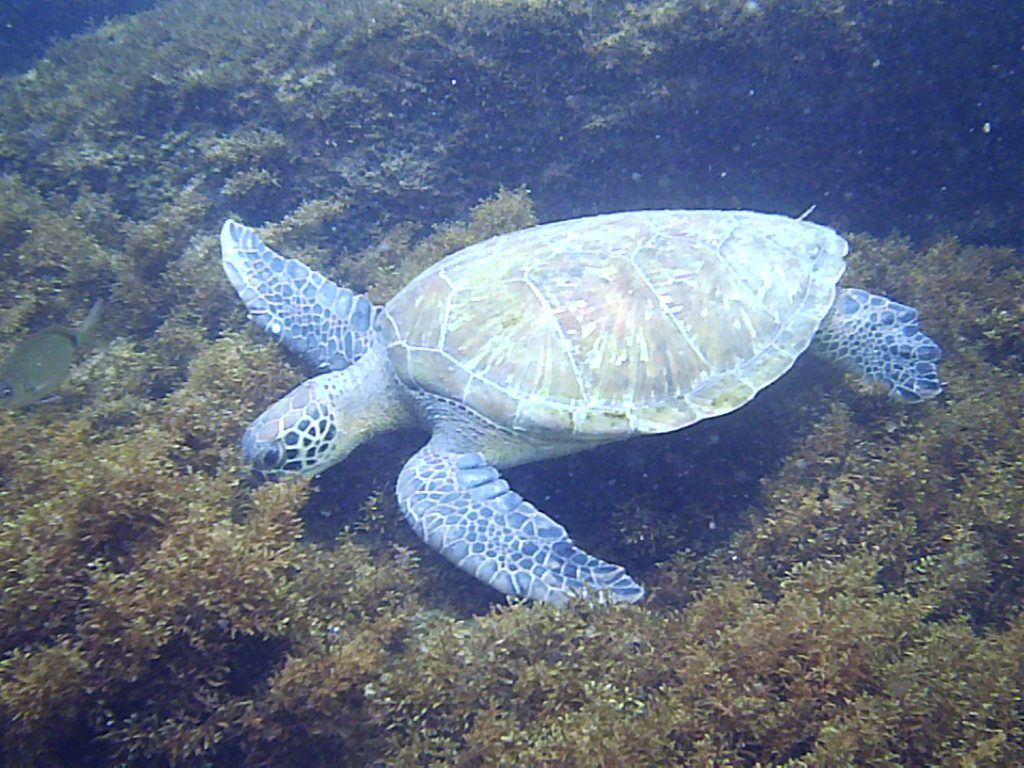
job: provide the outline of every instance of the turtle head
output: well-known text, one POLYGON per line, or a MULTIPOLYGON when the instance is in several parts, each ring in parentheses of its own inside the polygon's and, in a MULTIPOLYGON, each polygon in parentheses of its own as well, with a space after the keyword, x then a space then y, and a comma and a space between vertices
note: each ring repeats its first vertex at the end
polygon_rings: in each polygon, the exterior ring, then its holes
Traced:
POLYGON ((380 367, 381 357, 373 352, 344 370, 328 372, 305 381, 262 413, 246 430, 242 443, 243 456, 259 477, 274 480, 291 475, 320 473, 344 459, 359 445, 374 434, 400 425, 410 419, 401 398, 394 394, 392 380, 380 367))
POLYGON ((272 405, 250 425, 242 439, 243 456, 258 476, 270 479, 277 479, 286 475, 318 473, 347 456, 353 446, 345 446, 335 413, 331 406, 328 388, 323 386, 318 377, 304 382, 287 395, 272 405))

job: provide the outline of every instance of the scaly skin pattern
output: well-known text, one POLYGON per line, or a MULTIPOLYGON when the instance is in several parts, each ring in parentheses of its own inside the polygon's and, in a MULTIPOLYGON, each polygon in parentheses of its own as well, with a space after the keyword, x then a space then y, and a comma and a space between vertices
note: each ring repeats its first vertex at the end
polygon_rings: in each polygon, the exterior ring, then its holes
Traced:
POLYGON ((908 403, 917 403, 936 397, 942 390, 937 364, 943 354, 940 347, 917 327, 917 310, 887 298, 858 289, 843 289, 839 294, 833 310, 827 317, 814 341, 814 351, 858 375, 866 381, 883 384, 892 398, 908 403))
POLYGON ((364 355, 373 339, 371 327, 378 309, 366 297, 339 286, 295 259, 285 259, 266 247, 252 228, 227 220, 221 233, 222 265, 230 281, 249 311, 250 319, 318 370, 341 370, 364 355))
POLYGON ((401 471, 397 487, 398 500, 409 523, 421 538, 445 556, 453 564, 502 592, 561 605, 575 597, 597 602, 632 602, 641 598, 645 591, 619 566, 605 562, 576 547, 564 528, 517 494, 480 453, 459 454, 444 452, 431 442, 418 452, 401 471))

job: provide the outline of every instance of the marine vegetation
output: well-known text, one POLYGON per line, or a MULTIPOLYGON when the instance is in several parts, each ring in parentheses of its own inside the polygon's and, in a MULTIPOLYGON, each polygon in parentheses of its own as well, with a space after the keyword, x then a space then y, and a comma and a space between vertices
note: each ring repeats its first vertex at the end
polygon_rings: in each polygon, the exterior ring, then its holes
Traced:
MULTIPOLYGON (((937 88, 935 111, 955 115, 960 92, 985 88, 1000 116, 1017 114, 1000 99, 1009 80, 955 65, 960 24, 936 47, 914 47, 914 65, 888 57, 893 38, 911 45, 917 19, 956 20, 957 5, 920 0, 892 3, 796 3, 354 2, 170 3, 54 45, 32 69, 0 81, 0 355, 47 326, 76 321, 97 296, 107 297, 102 343, 77 355, 59 399, 0 414, 0 757, 4 765, 781 765, 1024 765, 1024 386, 1024 280, 1012 184, 1020 169, 980 130, 962 158, 911 167, 892 148, 891 122, 910 111, 890 84, 937 88), (401 463, 424 436, 398 433, 317 478, 255 486, 244 473, 239 442, 250 417, 306 377, 301 364, 251 328, 220 269, 216 232, 225 217, 267 223, 260 235, 324 273, 381 301, 442 255, 500 232, 606 208, 720 206, 802 211, 810 194, 824 200, 813 218, 847 233, 852 245, 846 282, 912 303, 943 350, 943 395, 914 409, 894 405, 808 355, 743 409, 675 435, 627 443, 508 472, 522 495, 548 502, 581 546, 624 565, 650 592, 639 605, 603 607, 505 602, 432 555, 402 523, 392 488, 401 463), (913 191, 938 215, 909 236, 878 234, 911 220, 913 191), (754 141, 779 165, 748 156, 754 141), (984 201, 973 173, 992 181, 984 201)), ((1020 4, 970 26, 999 42, 1020 4)), ((941 158, 955 127, 940 120, 923 140, 941 158)))

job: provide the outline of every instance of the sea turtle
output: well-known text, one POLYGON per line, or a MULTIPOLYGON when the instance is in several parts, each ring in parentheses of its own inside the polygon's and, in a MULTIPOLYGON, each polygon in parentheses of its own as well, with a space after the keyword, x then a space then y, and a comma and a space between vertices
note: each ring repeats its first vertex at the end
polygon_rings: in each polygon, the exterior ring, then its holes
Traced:
POLYGON ((384 306, 335 284, 299 262, 276 255, 250 228, 228 219, 220 232, 224 270, 255 322, 321 371, 271 406, 250 425, 242 440, 243 453, 256 471, 270 477, 318 473, 340 461, 374 433, 415 423, 432 432, 429 440, 404 466, 396 483, 399 506, 418 535, 457 566, 504 593, 561 604, 574 597, 611 602, 639 600, 644 590, 622 569, 576 548, 565 529, 509 488, 498 468, 564 455, 638 435, 669 432, 735 410, 784 373, 811 343, 825 356, 886 387, 896 399, 915 403, 939 394, 939 347, 918 329, 915 309, 858 289, 837 290, 849 245, 833 230, 807 221, 756 212, 663 210, 613 213, 542 225, 488 239, 450 255, 421 273, 384 306))

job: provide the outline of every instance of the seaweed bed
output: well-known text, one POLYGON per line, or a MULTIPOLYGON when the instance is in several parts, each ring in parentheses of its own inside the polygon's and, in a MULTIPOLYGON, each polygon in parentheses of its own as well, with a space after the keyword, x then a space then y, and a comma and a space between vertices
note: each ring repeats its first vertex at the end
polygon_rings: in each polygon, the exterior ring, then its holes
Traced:
MULTIPOLYGON (((981 143, 943 165, 954 127, 939 120, 921 141, 937 160, 906 165, 875 121, 942 98, 951 115, 984 69, 953 62, 962 42, 954 35, 916 41, 929 77, 903 60, 865 85, 879 50, 924 17, 963 30, 954 4, 800 2, 602 3, 526 1, 169 3, 52 46, 31 70, 0 81, 0 330, 6 349, 28 330, 81 317, 95 296, 110 296, 105 343, 82 358, 59 400, 0 417, 0 759, 5 764, 270 765, 1011 765, 1024 763, 1024 456, 1024 293, 1017 189, 1023 160, 981 143), (245 423, 304 373, 267 339, 252 331, 219 268, 215 227, 228 214, 259 223, 274 246, 383 301, 423 264, 492 234, 592 209, 700 205, 799 209, 807 194, 823 200, 816 217, 854 233, 847 281, 915 304, 943 349, 946 391, 934 404, 902 409, 809 358, 742 411, 670 436, 618 445, 509 473, 523 494, 538 499, 592 551, 625 565, 651 589, 641 606, 604 608, 506 604, 427 550, 401 522, 390 488, 417 435, 385 438, 317 480, 253 487, 245 481, 236 445, 245 423), (910 193, 948 175, 963 183, 909 203, 910 193), (756 82, 759 98, 738 106, 737 84, 756 82), (907 107, 890 89, 895 80, 921 100, 907 107)), ((1024 24, 970 19, 997 55, 1004 31, 1024 24)), ((1007 82, 986 83, 992 112, 1013 120, 1007 82)))

